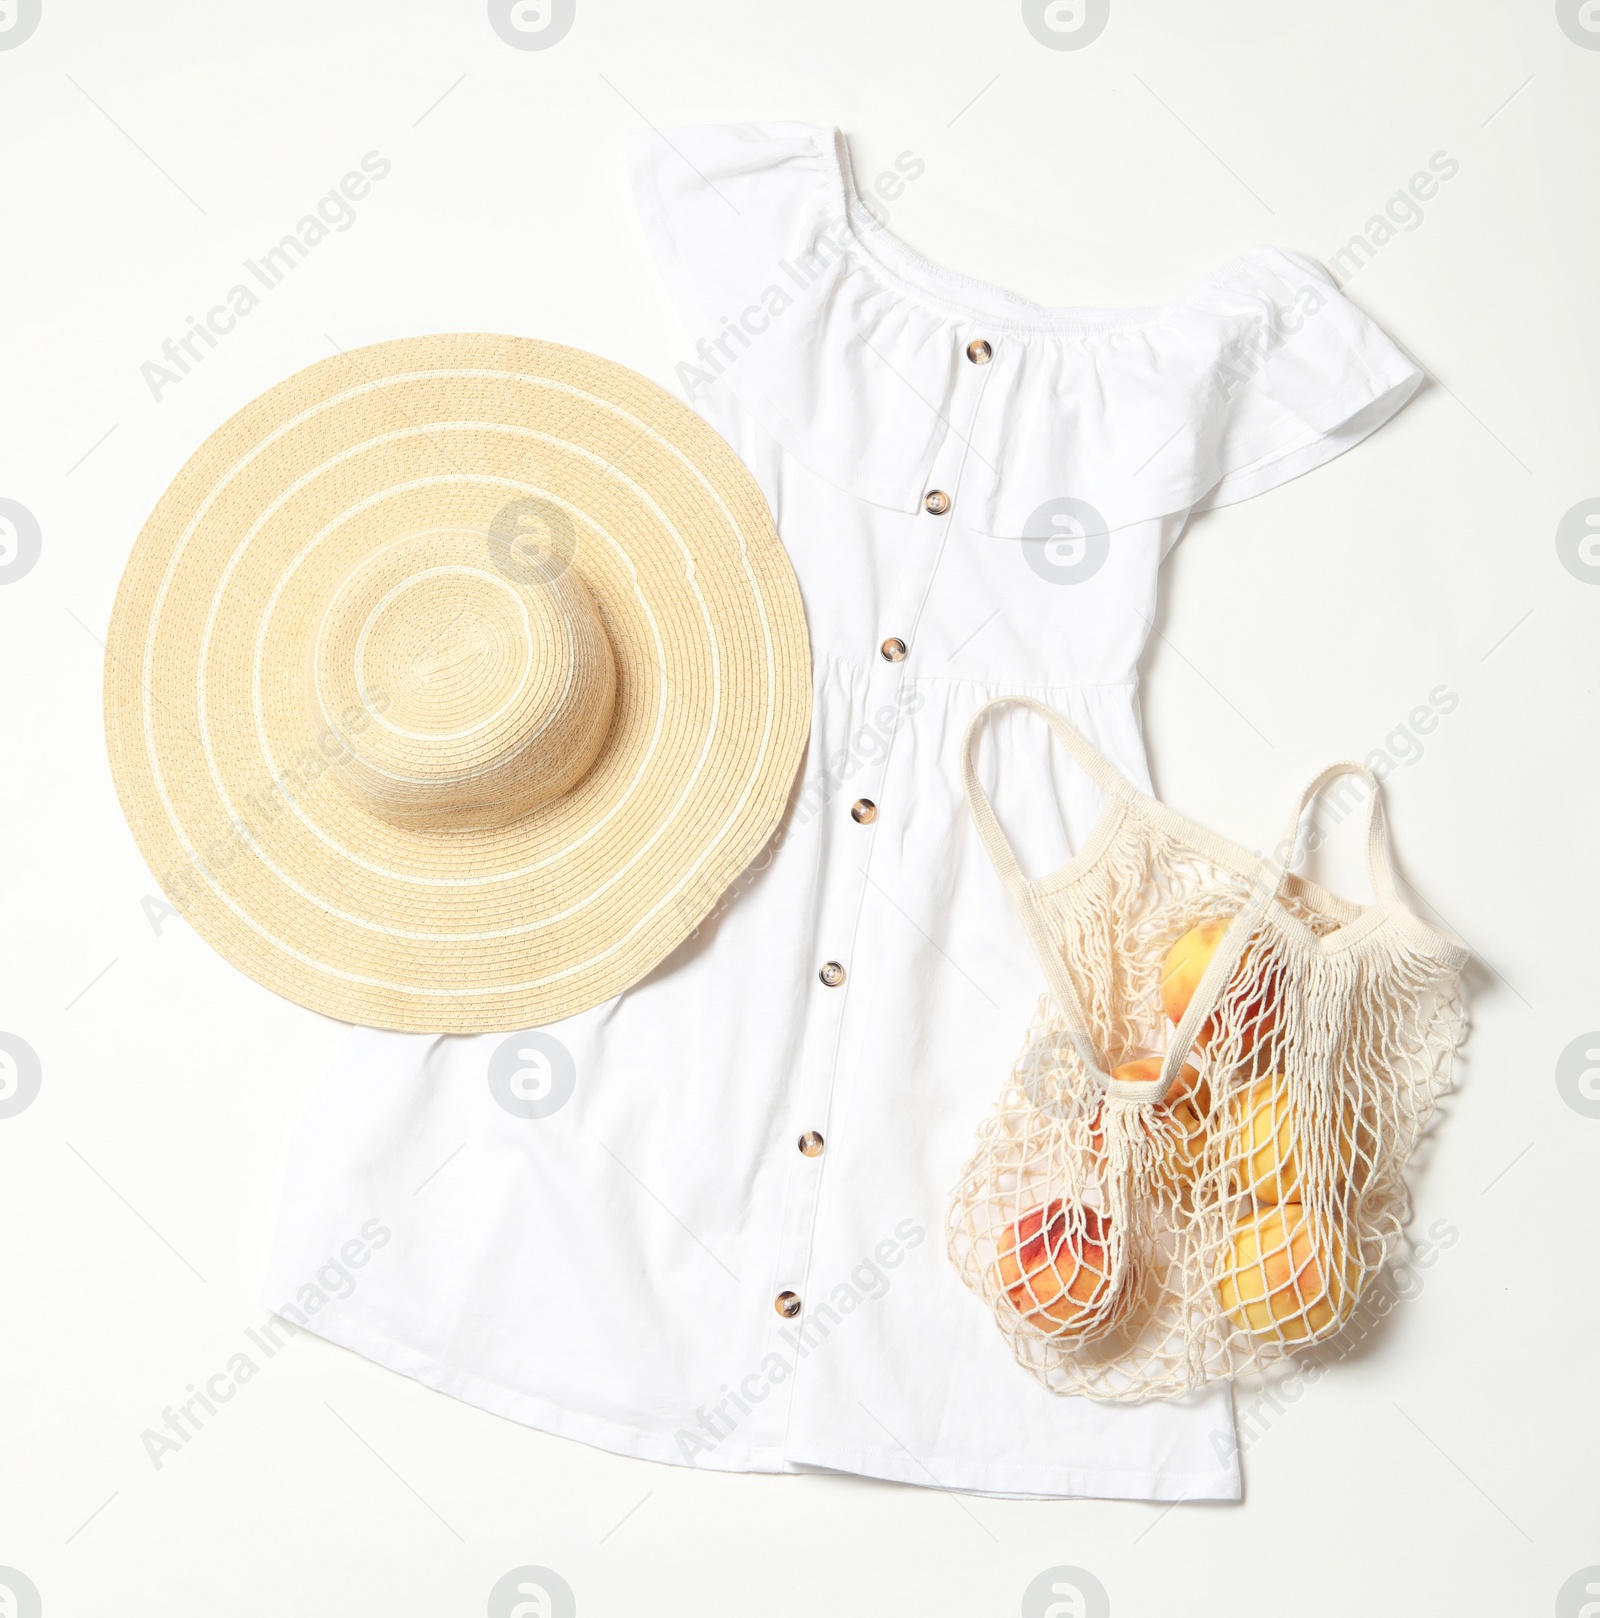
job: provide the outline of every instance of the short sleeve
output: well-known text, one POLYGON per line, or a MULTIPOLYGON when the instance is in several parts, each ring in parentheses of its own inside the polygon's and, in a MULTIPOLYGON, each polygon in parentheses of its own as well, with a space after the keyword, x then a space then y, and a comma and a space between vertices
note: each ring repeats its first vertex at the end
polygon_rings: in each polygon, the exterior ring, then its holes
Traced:
POLYGON ((1218 414, 1213 467, 1215 480, 1196 502, 1196 510, 1235 503, 1274 488, 1344 453, 1388 421, 1412 396, 1422 381, 1422 371, 1364 314, 1342 295, 1326 271, 1309 259, 1276 249, 1262 264, 1258 282, 1262 295, 1259 313, 1225 343, 1217 361, 1215 396, 1218 414))
POLYGON ((1002 537, 1028 537, 1050 498, 1067 495, 1091 510, 1108 531, 1175 518, 1263 493, 1345 452, 1390 419, 1417 390, 1423 374, 1391 340, 1340 292, 1326 271, 1306 256, 1265 246, 1248 253, 1174 304, 1091 331, 1037 332, 1013 347, 1007 368, 992 380, 972 438, 976 452, 999 469, 977 513, 978 527, 1002 537))

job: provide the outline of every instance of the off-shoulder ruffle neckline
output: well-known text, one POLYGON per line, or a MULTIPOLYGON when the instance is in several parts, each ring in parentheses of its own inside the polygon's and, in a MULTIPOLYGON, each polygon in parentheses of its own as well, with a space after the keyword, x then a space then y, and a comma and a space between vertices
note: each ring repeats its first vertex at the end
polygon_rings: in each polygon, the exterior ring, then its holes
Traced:
POLYGON ((1414 392, 1421 374, 1339 291, 1323 268, 1286 248, 1255 247, 1200 279, 1173 301, 1152 307, 1055 310, 933 264, 889 232, 856 182, 848 145, 840 131, 783 123, 691 128, 635 138, 634 187, 647 234, 667 282, 699 343, 678 374, 692 405, 698 388, 723 383, 760 426, 817 475, 871 503, 907 512, 919 509, 939 448, 953 438, 971 450, 957 519, 983 535, 1029 539, 1047 507, 1065 501, 1111 531, 1250 496, 1336 456, 1385 421, 1414 392), (972 365, 967 348, 977 338, 991 342, 990 363, 972 365))
POLYGON ((900 295, 959 325, 979 321, 1008 334, 1076 337, 1133 330, 1161 324, 1166 319, 1205 301, 1209 294, 1244 277, 1265 256, 1278 250, 1262 244, 1248 249, 1192 283, 1183 293, 1165 303, 1146 306, 1046 306, 1009 290, 933 263, 891 232, 873 212, 857 183, 848 142, 842 130, 815 136, 815 148, 854 243, 873 271, 900 295))

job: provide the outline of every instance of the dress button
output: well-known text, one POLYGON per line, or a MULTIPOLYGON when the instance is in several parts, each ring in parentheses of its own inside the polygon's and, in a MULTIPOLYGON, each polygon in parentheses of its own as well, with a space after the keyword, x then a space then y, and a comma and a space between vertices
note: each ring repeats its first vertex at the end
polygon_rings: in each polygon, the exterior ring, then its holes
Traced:
POLYGON ((863 798, 856 801, 851 810, 852 819, 857 823, 864 825, 870 824, 876 819, 877 811, 875 803, 869 799, 863 798))
POLYGON ((987 341, 982 339, 975 339, 967 345, 966 353, 970 362, 976 365, 985 365, 992 359, 993 351, 991 344, 987 341))
POLYGON ((846 977, 846 973, 843 965, 835 961, 830 961, 825 963, 819 972, 819 977, 824 985, 833 988, 842 985, 846 977))
POLYGON ((777 1313, 787 1319, 792 1319, 800 1313, 802 1305, 799 1295, 792 1291, 786 1290, 777 1295, 774 1304, 777 1313))
POLYGON ((937 516, 945 514, 950 508, 951 503, 949 495, 945 491, 934 489, 926 494, 923 502, 924 508, 928 513, 937 516))
POLYGON ((816 1131, 807 1131, 800 1136, 798 1142, 798 1149, 805 1156, 814 1158, 820 1155, 824 1148, 824 1137, 816 1131))
POLYGON ((897 637, 890 637, 883 642, 880 648, 881 656, 886 660, 892 662, 903 661, 908 654, 907 644, 901 639, 897 637))

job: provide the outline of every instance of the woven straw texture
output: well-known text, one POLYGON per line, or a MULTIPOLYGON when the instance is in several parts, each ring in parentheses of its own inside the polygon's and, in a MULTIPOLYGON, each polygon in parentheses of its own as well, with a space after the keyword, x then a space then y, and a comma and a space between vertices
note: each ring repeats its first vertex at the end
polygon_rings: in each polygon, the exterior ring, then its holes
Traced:
MULTIPOLYGON (((1378 903, 1360 909, 1206 832, 1130 787, 1058 714, 1029 701, 1107 791, 1102 820, 1078 857, 1048 878, 1023 876, 977 780, 969 736, 966 785, 978 828, 1028 924, 1051 983, 1018 1063, 963 1172, 949 1212, 948 1250, 965 1283, 985 1301, 1016 1360, 1050 1389, 1124 1403, 1179 1395, 1210 1380, 1265 1374, 1273 1364, 1357 1329, 1361 1296, 1391 1256, 1410 1212, 1403 1171, 1448 1081, 1463 1025, 1458 983, 1466 953, 1406 910, 1394 890, 1376 782, 1369 776, 1368 845, 1378 903)), ((1353 764, 1323 772, 1300 806, 1341 774, 1366 773, 1353 764)))
POLYGON ((514 1030, 563 1018, 611 998, 650 970, 689 934, 777 827, 807 740, 811 695, 809 648, 798 586, 760 490, 720 436, 648 379, 578 349, 495 335, 442 335, 389 342, 340 354, 288 378, 231 418, 186 463, 140 533, 117 595, 106 650, 107 745, 119 797, 142 852, 171 901, 227 960, 282 995, 344 1021, 419 1032, 514 1030))

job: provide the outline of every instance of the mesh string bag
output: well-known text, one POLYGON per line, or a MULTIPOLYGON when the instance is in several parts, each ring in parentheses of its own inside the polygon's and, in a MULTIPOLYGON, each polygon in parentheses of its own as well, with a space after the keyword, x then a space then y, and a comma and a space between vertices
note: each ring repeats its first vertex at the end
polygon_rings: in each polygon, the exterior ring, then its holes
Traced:
POLYGON ((985 1301, 1016 1360, 1053 1391, 1124 1403, 1179 1395, 1208 1381, 1257 1373, 1344 1332, 1364 1291, 1391 1256, 1410 1213, 1403 1171, 1449 1077, 1464 1026, 1459 981, 1467 952, 1405 907, 1395 887, 1377 779, 1359 764, 1334 764, 1309 785, 1271 862, 1219 838, 1135 789, 1059 714, 1027 698, 1001 698, 974 716, 963 747, 964 786, 977 828, 1027 927, 1049 982, 1021 1055, 961 1175, 948 1216, 948 1253, 967 1286, 985 1301), (1009 702, 1038 712, 1105 794, 1099 822, 1068 864, 1041 879, 1024 876, 976 773, 975 747, 987 712, 1009 702), (1290 872, 1306 807, 1332 782, 1350 774, 1367 780, 1367 849, 1376 903, 1358 907, 1290 872))

